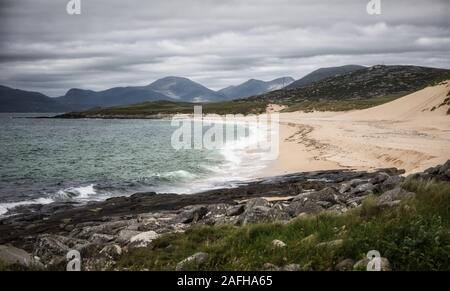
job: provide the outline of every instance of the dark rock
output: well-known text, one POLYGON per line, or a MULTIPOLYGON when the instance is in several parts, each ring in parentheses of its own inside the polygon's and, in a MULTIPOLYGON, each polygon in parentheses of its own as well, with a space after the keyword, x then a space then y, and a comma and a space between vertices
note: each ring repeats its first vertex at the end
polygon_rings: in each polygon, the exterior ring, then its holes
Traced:
POLYGON ((270 203, 266 200, 262 198, 254 198, 256 199, 251 199, 248 201, 247 202, 245 206, 246 210, 259 206, 264 207, 270 207, 270 203))
POLYGON ((237 216, 243 213, 245 209, 245 205, 243 204, 239 204, 241 205, 230 206, 232 207, 227 208, 226 213, 227 216, 237 216))
POLYGON ((244 210, 246 211, 240 215, 239 219, 239 223, 240 225, 244 225, 258 223, 268 222, 272 220, 271 217, 269 213, 271 209, 271 208, 264 206, 254 206, 254 207, 244 210))
POLYGON ((399 204, 401 200, 412 198, 415 196, 415 193, 409 192, 399 187, 396 188, 388 191, 387 191, 377 198, 377 202, 378 206, 385 207, 390 207, 395 206, 399 204))
POLYGON ((384 172, 378 172, 374 177, 369 180, 369 183, 373 184, 377 184, 382 183, 390 177, 391 176, 384 172))
POLYGON ((375 187, 374 186, 372 183, 365 183, 357 186, 351 191, 351 195, 366 196, 372 194, 375 187))
POLYGON ((382 193, 395 188, 398 187, 403 180, 404 179, 400 176, 391 176, 385 180, 379 187, 379 191, 382 193))
POLYGON ((296 217, 301 214, 303 213, 308 214, 313 214, 318 213, 324 210, 324 208, 319 205, 314 201, 310 199, 306 198, 303 199, 305 200, 298 200, 294 202, 293 202, 287 207, 287 211, 292 217, 296 217))
POLYGON ((208 210, 206 207, 202 206, 196 206, 189 209, 187 210, 182 212, 177 218, 177 220, 181 222, 186 224, 189 223, 195 223, 201 219, 207 214, 208 210))
POLYGON ((312 192, 307 196, 315 200, 320 201, 325 201, 334 204, 338 202, 338 196, 339 192, 335 189, 331 187, 327 187, 322 190, 314 192, 312 192))

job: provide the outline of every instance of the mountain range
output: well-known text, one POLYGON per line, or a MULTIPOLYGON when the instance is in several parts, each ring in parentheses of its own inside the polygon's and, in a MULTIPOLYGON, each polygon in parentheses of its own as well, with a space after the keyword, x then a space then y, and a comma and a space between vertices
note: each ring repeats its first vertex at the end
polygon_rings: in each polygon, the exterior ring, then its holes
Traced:
POLYGON ((214 91, 189 79, 180 77, 169 76, 158 80, 146 86, 116 87, 101 91, 97 91, 74 88, 70 89, 64 96, 52 98, 40 93, 15 89, 3 86, 0 86, 0 112, 56 112, 79 111, 97 107, 109 107, 136 104, 144 102, 164 100, 171 101, 194 102, 213 102, 226 101, 265 93, 282 88, 292 83, 294 79, 286 77, 267 82, 252 79, 240 85, 229 87, 218 91, 214 91))
POLYGON ((229 99, 236 99, 248 97, 263 94, 272 91, 281 89, 291 84, 296 80, 291 77, 283 77, 267 82, 259 80, 251 79, 239 85, 235 86, 230 86, 218 91, 220 93, 224 95, 229 99))
POLYGON ((189 79, 180 77, 165 77, 145 86, 117 87, 101 91, 96 91, 74 88, 69 90, 64 96, 53 98, 37 92, 26 91, 0 86, 0 112, 58 112, 81 111, 93 108, 122 106, 162 100, 169 101, 196 102, 215 102, 242 99, 272 101, 284 101, 295 102, 305 100, 339 100, 343 99, 347 100, 369 98, 410 92, 418 89, 443 76, 450 78, 450 70, 410 66, 374 66, 369 68, 356 65, 349 65, 338 67, 322 68, 312 72, 297 81, 290 77, 283 77, 267 82, 259 80, 251 79, 239 85, 229 87, 216 91, 210 89, 189 79))

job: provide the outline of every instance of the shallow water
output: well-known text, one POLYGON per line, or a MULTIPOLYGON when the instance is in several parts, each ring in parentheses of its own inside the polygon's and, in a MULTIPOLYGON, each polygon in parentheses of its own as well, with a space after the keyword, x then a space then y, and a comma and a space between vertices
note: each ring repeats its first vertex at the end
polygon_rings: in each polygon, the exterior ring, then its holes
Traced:
MULTIPOLYGON (((230 143, 230 147, 219 150, 183 150, 177 151, 171 147, 171 135, 176 128, 171 126, 170 121, 156 120, 82 120, 18 118, 18 115, 0 114, 0 210, 0 216, 15 206, 33 203, 47 203, 63 200, 86 201, 103 200, 109 197, 126 195, 143 191, 183 193, 191 193, 213 188, 232 186, 233 180, 241 180, 250 175, 245 166, 255 168, 256 161, 248 160, 242 147, 230 143)), ((239 137, 241 139, 250 138, 248 130, 247 135, 239 137)))

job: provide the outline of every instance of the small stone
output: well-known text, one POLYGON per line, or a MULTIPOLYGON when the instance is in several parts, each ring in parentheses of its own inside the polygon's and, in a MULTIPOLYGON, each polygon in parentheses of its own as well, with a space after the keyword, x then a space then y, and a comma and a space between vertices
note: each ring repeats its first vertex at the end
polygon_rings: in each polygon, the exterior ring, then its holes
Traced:
POLYGON ((272 245, 278 248, 283 248, 287 246, 283 241, 276 239, 272 241, 272 245))
POLYGON ((263 270, 266 271, 279 271, 280 269, 279 267, 271 263, 265 263, 263 266, 263 270))
POLYGON ((121 256, 122 254, 122 249, 119 245, 115 244, 111 245, 109 245, 104 247, 100 252, 101 255, 103 255, 108 258, 114 260, 121 256))
POLYGON ((344 241, 342 239, 338 239, 336 240, 329 241, 327 242, 323 242, 316 245, 316 247, 321 248, 321 247, 334 248, 339 248, 343 245, 344 241))
POLYGON ((208 261, 209 256, 207 253, 203 252, 199 252, 185 259, 177 264, 176 269, 178 271, 183 271, 189 265, 194 265, 197 267, 202 265, 208 261))
POLYGON ((335 270, 338 271, 349 271, 353 270, 353 267, 355 263, 355 261, 351 259, 346 259, 340 262, 335 266, 335 270))
POLYGON ((302 269, 300 265, 298 264, 289 264, 287 265, 282 267, 281 270, 284 271, 301 271, 302 269))

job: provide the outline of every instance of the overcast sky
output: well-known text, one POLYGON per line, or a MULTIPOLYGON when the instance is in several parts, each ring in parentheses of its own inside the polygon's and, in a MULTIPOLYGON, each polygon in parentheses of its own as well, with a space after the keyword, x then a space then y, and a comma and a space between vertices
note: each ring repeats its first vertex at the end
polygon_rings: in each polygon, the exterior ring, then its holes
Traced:
POLYGON ((283 76, 291 76, 297 79, 317 68, 349 64, 373 65, 378 64, 410 64, 450 68, 450 0, 381 0, 383 14, 372 16, 367 14, 366 5, 370 0, 123 0, 81 0, 83 14, 70 16, 66 12, 67 0, 0 0, 0 84, 28 90, 35 90, 53 96, 63 95, 71 87, 99 90, 116 86, 146 85, 161 77, 171 75, 188 77, 213 89, 218 89, 253 78, 268 80, 283 76))

